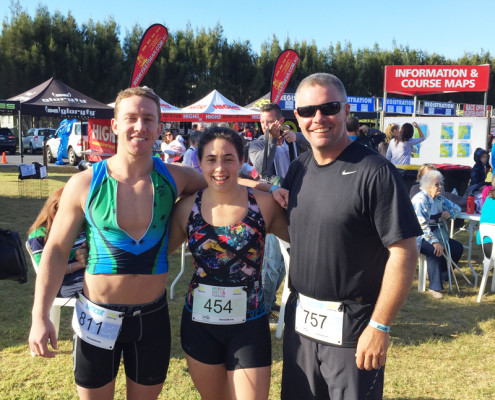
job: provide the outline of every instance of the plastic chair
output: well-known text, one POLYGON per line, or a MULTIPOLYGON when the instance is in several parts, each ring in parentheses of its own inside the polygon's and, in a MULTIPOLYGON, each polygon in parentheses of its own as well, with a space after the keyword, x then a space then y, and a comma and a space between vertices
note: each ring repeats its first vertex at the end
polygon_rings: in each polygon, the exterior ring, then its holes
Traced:
POLYGON ((427 265, 426 257, 425 255, 420 253, 418 259, 418 291, 421 292, 425 292, 426 288, 427 265))
POLYGON ((290 290, 288 285, 289 279, 289 270, 290 258, 288 250, 290 246, 288 243, 278 238, 281 250, 283 256, 286 274, 284 281, 284 285, 279 315, 277 326, 276 334, 276 338, 280 339, 282 335, 284 320, 285 311, 286 303, 290 294, 290 290))
MULTIPOLYGON (((478 295, 477 302, 481 302, 482 297, 487 283, 489 273, 495 266, 495 224, 485 223, 481 223, 479 229, 481 240, 483 253, 484 257, 483 266, 483 274, 480 286, 480 290, 478 295), (485 243, 483 243, 485 238, 490 238, 492 242, 491 254, 487 256, 487 250, 485 250, 485 243)), ((495 272, 492 278, 491 292, 495 292, 495 272)))
MULTIPOLYGON (((54 325, 55 329, 56 337, 58 338, 59 329, 60 321, 61 307, 66 306, 71 307, 75 307, 76 298, 66 298, 56 297, 50 309, 49 319, 51 320, 54 325)), ((34 258, 33 251, 26 240, 25 246, 30 257, 33 268, 37 274, 38 270, 38 266, 34 258)))
POLYGON ((190 255, 192 254, 189 252, 186 253, 186 242, 182 242, 181 253, 181 268, 178 275, 177 276, 172 283, 170 289, 170 299, 174 299, 174 288, 180 278, 183 274, 185 269, 185 256, 190 255))

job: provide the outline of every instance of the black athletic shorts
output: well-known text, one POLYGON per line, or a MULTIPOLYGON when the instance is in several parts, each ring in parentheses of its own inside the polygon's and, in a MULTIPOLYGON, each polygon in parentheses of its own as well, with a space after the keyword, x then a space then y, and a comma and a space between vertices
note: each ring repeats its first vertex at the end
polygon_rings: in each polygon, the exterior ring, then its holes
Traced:
POLYGON ((286 305, 285 314, 285 325, 283 341, 283 363, 281 400, 381 400, 383 393, 384 367, 370 371, 357 369, 355 357, 356 347, 342 347, 322 344, 298 334, 295 330, 295 312, 297 301, 297 295, 292 292, 286 305))
POLYGON ((74 334, 73 356, 75 380, 77 385, 86 388, 99 388, 114 380, 118 372, 121 357, 123 354, 126 376, 133 381, 142 385, 154 385, 163 383, 166 377, 170 358, 171 340, 170 323, 166 292, 161 297, 150 303, 137 305, 120 305, 95 303, 106 308, 126 313, 114 349, 110 350, 100 348, 85 342, 74 334))
POLYGON ((184 308, 182 313, 181 334, 181 342, 183 350, 192 358, 202 363, 214 365, 225 364, 227 370, 231 371, 237 369, 257 368, 271 365, 271 338, 268 319, 266 315, 257 318, 240 324, 224 325, 207 324, 193 321, 191 312, 184 308))

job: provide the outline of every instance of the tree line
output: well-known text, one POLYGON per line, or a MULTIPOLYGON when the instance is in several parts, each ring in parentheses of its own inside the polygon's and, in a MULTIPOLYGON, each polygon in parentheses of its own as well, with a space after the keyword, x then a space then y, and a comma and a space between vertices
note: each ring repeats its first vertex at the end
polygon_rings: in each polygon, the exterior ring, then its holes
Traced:
MULTIPOLYGON (((490 83, 495 80, 495 61, 488 52, 466 53, 456 60, 446 58, 440 54, 414 49, 394 43, 392 50, 384 50, 376 43, 372 48, 354 49, 351 43, 329 43, 328 47, 319 50, 315 43, 286 41, 282 43, 276 36, 262 44, 259 54, 253 50, 250 41, 230 41, 224 37, 222 25, 218 24, 212 28, 193 28, 188 24, 185 29, 169 33, 169 38, 141 84, 151 87, 166 101, 179 107, 188 105, 215 89, 238 104, 245 105, 269 92, 273 66, 279 54, 290 47, 299 53, 300 61, 287 87, 294 88, 306 76, 315 72, 330 72, 341 78, 350 96, 383 96, 384 65, 466 65, 491 64, 490 83)), ((88 21, 79 25, 70 12, 65 16, 57 11, 51 14, 46 5, 39 5, 33 18, 23 9, 17 0, 10 3, 10 17, 4 17, 0 39, 0 98, 6 99, 34 87, 53 76, 79 91, 104 103, 113 101, 118 91, 128 86, 131 73, 141 38, 146 28, 136 25, 120 39, 120 25, 111 18, 104 21, 88 21)), ((461 103, 483 103, 482 93, 465 92, 423 96, 422 100, 451 101, 461 103)), ((495 104, 495 91, 492 83, 488 95, 488 104, 495 104)))

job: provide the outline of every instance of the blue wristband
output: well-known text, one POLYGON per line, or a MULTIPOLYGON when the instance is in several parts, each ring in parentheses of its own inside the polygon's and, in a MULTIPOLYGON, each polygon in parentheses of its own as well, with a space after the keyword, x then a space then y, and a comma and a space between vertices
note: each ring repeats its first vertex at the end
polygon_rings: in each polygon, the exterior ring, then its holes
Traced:
POLYGON ((269 191, 271 195, 272 193, 273 195, 273 192, 277 189, 281 187, 277 185, 272 185, 269 191))
POLYGON ((369 325, 372 326, 374 328, 386 333, 390 332, 390 326, 387 326, 379 323, 371 319, 370 318, 369 325))

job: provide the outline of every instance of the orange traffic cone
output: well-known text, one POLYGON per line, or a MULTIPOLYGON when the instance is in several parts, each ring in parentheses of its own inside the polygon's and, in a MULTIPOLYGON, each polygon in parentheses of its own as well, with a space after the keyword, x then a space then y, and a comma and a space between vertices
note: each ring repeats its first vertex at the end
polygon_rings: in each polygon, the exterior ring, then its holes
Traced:
POLYGON ((7 163, 5 151, 4 153, 3 151, 1 163, 4 164, 6 164, 7 163))

